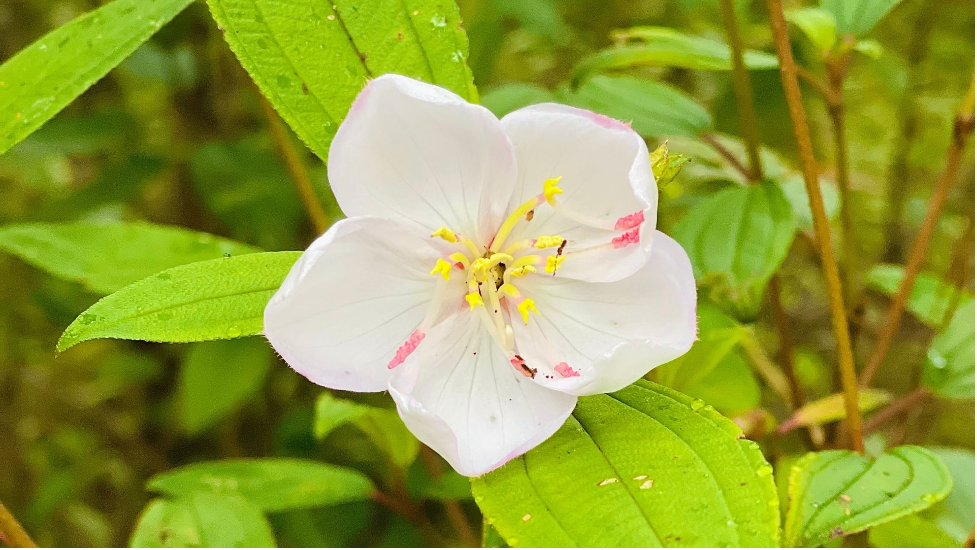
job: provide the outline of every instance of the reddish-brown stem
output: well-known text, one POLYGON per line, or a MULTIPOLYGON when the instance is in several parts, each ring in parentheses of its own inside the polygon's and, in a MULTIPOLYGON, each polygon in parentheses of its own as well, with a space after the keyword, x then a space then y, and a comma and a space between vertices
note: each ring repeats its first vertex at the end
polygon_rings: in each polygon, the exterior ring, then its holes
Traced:
MULTIPOLYGON (((445 508, 447 518, 457 532, 462 543, 467 547, 480 547, 480 541, 469 522, 460 503, 454 499, 442 499, 442 503, 445 508)), ((430 477, 436 482, 443 474, 437 454, 423 443, 420 448, 420 458, 430 477)))
POLYGON ((866 421, 864 428, 865 435, 873 432, 890 420, 916 407, 931 396, 930 391, 923 387, 919 387, 914 391, 891 403, 879 411, 866 421))
POLYGON ((37 548, 36 544, 23 528, 17 520, 1 502, 0 505, 0 540, 9 547, 16 548, 37 548))
POLYGON ((850 56, 846 48, 843 53, 829 59, 826 64, 829 95, 827 101, 828 110, 834 136, 835 149, 836 177, 840 199, 840 212, 842 251, 842 275, 844 279, 845 299, 849 307, 855 307, 857 291, 856 257, 851 209, 851 201, 848 152, 845 130, 845 108, 843 100, 843 82, 846 74, 850 56))
POLYGON ((329 228, 329 220, 314 189, 314 186, 297 149, 282 121, 272 106, 263 95, 259 97, 262 110, 268 124, 269 130, 291 178, 299 194, 304 207, 318 235, 323 233, 329 228))
POLYGON ((381 491, 375 490, 370 495, 372 500, 396 513, 411 522, 422 536, 432 547, 437 546, 442 546, 443 542, 432 525, 424 515, 422 510, 413 502, 402 498, 396 497, 381 491))
POLYGON ((722 144, 715 135, 707 133, 700 135, 701 139, 714 148, 717 152, 749 181, 751 181, 751 175, 750 171, 735 155, 735 154, 722 144))
POLYGON ((972 80, 969 95, 955 118, 951 145, 947 152, 945 167, 937 179, 923 221, 911 247, 905 269, 905 275, 886 313, 885 322, 861 376, 861 384, 864 388, 869 386, 880 368, 892 344, 901 322, 901 319, 917 276, 925 259, 927 250, 942 210, 959 168, 965 144, 974 128, 974 85, 972 80))
POLYGON ((740 121, 740 132, 744 139, 749 160, 749 166, 746 176, 752 182, 761 181, 763 172, 759 150, 759 135, 756 114, 754 107, 751 86, 748 72, 743 57, 744 45, 740 34, 734 2, 733 0, 720 0, 723 22, 726 29, 730 46, 734 93, 735 93, 740 121))
POLYGON ((813 216, 814 226, 829 303, 833 332, 837 345, 838 361, 845 398, 846 417, 854 451, 863 452, 861 416, 858 406, 858 389, 842 287, 837 263, 832 249, 830 229, 818 181, 817 167, 812 146, 808 122, 799 87, 796 64, 791 50, 785 17, 781 0, 766 0, 774 42, 780 63, 781 78, 800 155, 804 180, 813 216))

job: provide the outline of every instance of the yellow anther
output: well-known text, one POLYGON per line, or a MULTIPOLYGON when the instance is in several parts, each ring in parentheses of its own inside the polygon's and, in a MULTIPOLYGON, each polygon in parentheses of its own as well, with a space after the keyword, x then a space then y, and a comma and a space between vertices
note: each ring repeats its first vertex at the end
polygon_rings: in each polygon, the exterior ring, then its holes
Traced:
POLYGON ((564 193, 562 189, 556 185, 562 180, 562 175, 555 178, 548 179, 544 182, 543 189, 543 194, 547 202, 552 205, 554 202, 555 195, 564 193))
POLYGON ((489 259, 479 257, 472 262, 471 267, 472 277, 480 282, 484 280, 486 271, 491 267, 489 259))
POLYGON ((522 277, 528 274, 537 272, 537 270, 534 266, 530 265, 524 265, 519 267, 505 271, 507 275, 511 275, 515 277, 522 277))
POLYGON ((520 294, 517 288, 513 285, 509 283, 505 283, 499 287, 498 292, 502 294, 506 294, 511 297, 515 298, 519 298, 520 294))
POLYGON ((439 237, 444 240, 450 243, 454 243, 458 241, 457 235, 454 232, 447 228, 442 226, 435 231, 429 236, 434 237, 439 237))
POLYGON ((505 263, 513 263, 513 258, 511 255, 504 253, 493 253, 489 258, 490 267, 505 263))
POLYGON ((439 258, 435 266, 430 272, 430 274, 440 274, 444 280, 449 280, 450 276, 450 272, 452 264, 444 260, 443 258, 439 258))
POLYGON ((477 291, 466 294, 465 298, 468 303, 470 307, 470 310, 474 310, 476 306, 484 306, 483 300, 480 294, 477 291))
POLYGON ((528 324, 529 314, 530 310, 538 315, 540 313, 536 307, 533 300, 530 298, 526 298, 518 304, 517 309, 521 315, 523 319, 525 324, 528 324))
POLYGON ((457 263, 461 263, 464 269, 468 270, 469 266, 469 262, 468 258, 464 253, 457 252, 449 255, 449 259, 457 263))
POLYGON ((548 256, 546 263, 545 271, 550 274, 555 274, 556 271, 560 266, 565 259, 565 256, 548 256))
POLYGON ((542 249, 556 247, 560 246, 564 240, 562 236, 556 235, 551 236, 541 236, 537 238, 534 247, 538 249, 542 249))

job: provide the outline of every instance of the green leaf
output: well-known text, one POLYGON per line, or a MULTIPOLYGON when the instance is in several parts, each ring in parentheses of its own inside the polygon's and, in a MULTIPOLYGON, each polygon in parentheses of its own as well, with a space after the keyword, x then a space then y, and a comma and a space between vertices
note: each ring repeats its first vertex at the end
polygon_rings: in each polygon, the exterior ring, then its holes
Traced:
POLYGON ((13 254, 33 265, 63 279, 80 283, 93 292, 107 294, 162 270, 189 263, 231 255, 235 256, 257 252, 255 247, 207 234, 170 226, 162 226, 139 222, 123 223, 90 223, 81 222, 58 224, 26 223, 0 227, 0 250, 13 254))
POLYGON ((329 144, 355 97, 368 78, 394 72, 437 84, 473 101, 478 99, 467 62, 468 40, 460 24, 458 8, 453 0, 382 0, 371 2, 356 0, 296 0, 286 3, 275 0, 208 0, 212 13, 231 48, 267 98, 303 141, 324 161, 327 157, 329 144))
POLYGON ((206 342, 193 345, 181 364, 177 393, 178 417, 182 428, 191 434, 197 434, 207 429, 252 398, 262 387, 271 365, 272 350, 265 340, 258 338, 248 338, 243 340, 206 342))
POLYGON ((795 223, 793 211, 779 186, 775 183, 768 181, 761 184, 745 187, 734 187, 723 190, 697 205, 677 223, 674 229, 674 237, 689 254, 697 281, 702 285, 710 287, 714 301, 743 319, 752 319, 756 315, 767 284, 786 256, 794 237, 795 223))
POLYGON ((959 399, 974 399, 975 392, 975 300, 971 298, 958 307, 947 328, 934 339, 928 352, 922 375, 923 384, 930 388, 933 392, 941 397, 959 399))
POLYGON ((659 188, 663 188, 669 185, 678 175, 684 166, 693 160, 691 158, 681 154, 670 154, 666 142, 664 142, 650 154, 650 160, 656 183, 659 188))
POLYGON ((757 444, 740 438, 740 429, 706 405, 661 386, 641 381, 616 393, 581 398, 571 418, 556 434, 533 450, 485 476, 472 480, 473 494, 485 517, 510 545, 528 547, 605 547, 776 546, 779 527, 778 501, 770 465, 765 462, 757 444))
POLYGON ((967 540, 974 527, 975 515, 975 459, 973 451, 938 447, 928 448, 941 457, 949 469, 953 482, 953 488, 947 498, 924 511, 872 528, 869 533, 869 539, 875 547, 962 547, 967 540))
MULTIPOLYGON (((917 274, 907 304, 907 309, 924 322, 931 326, 938 326, 942 323, 948 307, 952 304, 957 289, 951 285, 943 282, 941 277, 932 273, 922 272, 917 274)), ((879 264, 870 269, 865 278, 865 282, 868 287, 891 296, 894 296, 905 277, 905 268, 899 265, 887 264, 879 264)), ((965 290, 961 290, 961 296, 963 300, 973 299, 973 294, 965 290)))
POLYGON ((176 500, 156 499, 149 503, 139 519, 130 541, 130 546, 134 548, 195 547, 213 548, 240 547, 276 547, 271 528, 262 512, 239 495, 231 494, 195 493, 176 500))
POLYGON ((298 508, 306 508, 367 500, 373 489, 372 483, 364 474, 351 469, 309 460, 285 458, 237 459, 195 463, 156 475, 147 482, 147 489, 173 497, 210 492, 220 494, 239 494, 257 508, 266 512, 274 512, 298 508))
POLYGON ((630 77, 596 76, 587 80, 576 90, 563 89, 559 92, 561 102, 598 112, 607 116, 630 122, 635 131, 645 137, 682 136, 691 136, 700 134, 712 125, 712 118, 701 106, 683 93, 665 85, 648 80, 630 77))
POLYGON ((378 408, 335 397, 329 393, 322 393, 317 401, 314 428, 316 436, 321 439, 325 437, 336 428, 349 422, 364 433, 376 447, 380 450, 395 464, 403 468, 411 464, 416 457, 419 450, 419 443, 404 424, 395 410, 378 408))
MULTIPOLYGON (((799 409, 787 420, 780 425, 777 432, 784 434, 798 427, 820 425, 840 420, 845 418, 844 394, 836 393, 807 403, 799 409)), ((858 392, 858 402, 859 410, 864 413, 878 408, 892 401, 892 395, 888 391, 868 388, 858 392)))
POLYGON ((538 86, 522 83, 509 83, 494 88, 483 94, 481 100, 482 104, 500 118, 513 111, 530 105, 556 101, 555 96, 551 91, 538 86))
POLYGON ((837 42, 837 29, 834 16, 829 12, 822 9, 808 7, 790 11, 786 15, 787 20, 797 26, 822 53, 831 51, 837 42))
POLYGON ((70 324, 59 340, 57 350, 63 351, 80 342, 98 338, 113 338, 168 342, 187 342, 234 338, 260 334, 262 330, 264 307, 281 284, 301 252, 269 252, 198 262, 172 268, 129 285, 97 302, 70 324))
POLYGON ((820 8, 832 14, 837 24, 839 34, 849 34, 859 37, 869 32, 900 0, 822 0, 820 8))
POLYGON ((123 60, 172 18, 190 4, 192 0, 115 0, 52 31, 12 57, 0 66, 0 155, 40 127, 123 60))
POLYGON ((709 302, 703 301, 698 305, 698 339, 687 353, 672 361, 658 367, 653 371, 656 381, 679 392, 688 393, 688 389, 700 383, 727 357, 736 350, 746 334, 746 329, 709 302))
MULTIPOLYGON (((725 71, 732 70, 730 48, 723 43, 704 38, 688 35, 667 27, 636 27, 615 32, 614 38, 622 45, 598 52, 580 62, 574 70, 571 78, 573 82, 578 82, 593 73, 639 66, 655 66, 676 67, 696 70, 725 71)), ((746 68, 755 70, 774 69, 778 67, 776 55, 747 49, 744 53, 746 68)))
POLYGON ((929 507, 949 494, 952 482, 946 466, 938 456, 923 448, 914 446, 901 446, 890 450, 875 459, 845 450, 826 451, 809 454, 794 464, 789 479, 789 505, 785 521, 785 545, 810 547, 822 545, 835 538, 860 532, 868 528, 929 507))

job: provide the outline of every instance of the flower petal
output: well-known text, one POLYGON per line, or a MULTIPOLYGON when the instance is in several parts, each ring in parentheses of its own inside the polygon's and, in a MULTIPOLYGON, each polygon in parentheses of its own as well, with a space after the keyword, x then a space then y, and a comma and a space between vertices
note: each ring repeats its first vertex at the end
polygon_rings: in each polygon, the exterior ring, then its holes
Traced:
POLYGON ((609 283, 591 283, 541 276, 526 277, 524 285, 520 280, 520 290, 534 300, 540 314, 531 316, 528 325, 521 323, 518 315, 513 315, 513 328, 518 351, 531 367, 539 369, 535 381, 547 387, 577 395, 587 395, 617 391, 633 382, 655 367, 685 354, 696 338, 696 289, 690 261, 681 246, 665 234, 655 231, 651 256, 643 268, 629 278, 609 283))
MULTIPOLYGON (((390 375, 387 365, 428 312, 439 278, 427 273, 445 251, 439 248, 441 242, 420 235, 413 228, 390 220, 360 217, 339 221, 305 251, 265 308, 264 331, 271 344, 291 367, 318 385, 352 391, 383 391, 390 375)), ((456 293, 461 297, 463 284, 458 276, 456 293)))
POLYGON ((605 228, 592 227, 574 220, 546 205, 539 205, 531 222, 521 224, 511 239, 530 239, 540 235, 560 235, 569 240, 567 251, 570 255, 561 265, 558 274, 563 277, 600 282, 618 280, 635 273, 645 262, 650 252, 650 234, 656 225, 657 191, 645 141, 625 123, 585 110, 556 104, 540 104, 518 110, 502 118, 502 124, 515 148, 519 173, 509 210, 541 192, 544 180, 561 176, 558 186, 564 191, 555 197, 560 207, 601 221, 605 228))
POLYGON ((478 476, 499 466, 533 448, 554 433, 571 413, 576 402, 576 397, 538 386, 514 368, 503 350, 474 315, 462 311, 433 327, 419 349, 390 380, 389 390, 405 423, 416 437, 443 456, 457 472, 467 476, 478 476))
POLYGON ((389 74, 371 80, 357 98, 332 142, 328 162, 329 179, 338 203, 347 216, 374 215, 417 225, 428 232, 444 226, 485 244, 503 220, 515 178, 515 159, 512 147, 497 118, 484 107, 471 104, 445 89, 398 75, 389 74))

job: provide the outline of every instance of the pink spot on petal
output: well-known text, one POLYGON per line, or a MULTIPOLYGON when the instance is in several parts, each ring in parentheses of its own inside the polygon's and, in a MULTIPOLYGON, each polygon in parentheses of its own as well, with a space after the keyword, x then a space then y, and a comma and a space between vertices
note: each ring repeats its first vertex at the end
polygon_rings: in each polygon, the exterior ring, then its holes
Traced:
POLYGON ((554 370, 559 374, 565 378, 578 377, 580 376, 580 373, 572 368, 565 362, 561 362, 555 366, 554 370))
POLYGON ((617 220, 614 227, 615 230, 626 230, 634 228, 644 222, 645 218, 644 211, 637 211, 637 212, 624 216, 617 220))
POLYGON ((638 243, 640 239, 639 228, 635 228, 611 240, 611 243, 614 248, 622 248, 632 244, 638 243))
POLYGON ((461 262, 457 262, 453 265, 460 270, 464 270, 464 264, 461 263, 461 262))
POLYGON ((416 349, 419 344, 425 337, 425 333, 419 330, 415 330, 409 337, 397 350, 393 359, 388 364, 387 368, 392 369, 403 363, 412 352, 416 349))

